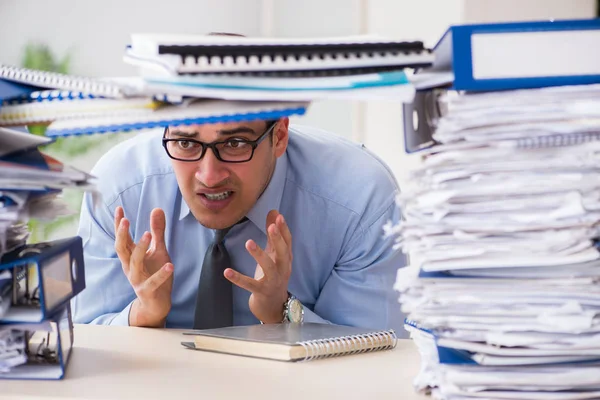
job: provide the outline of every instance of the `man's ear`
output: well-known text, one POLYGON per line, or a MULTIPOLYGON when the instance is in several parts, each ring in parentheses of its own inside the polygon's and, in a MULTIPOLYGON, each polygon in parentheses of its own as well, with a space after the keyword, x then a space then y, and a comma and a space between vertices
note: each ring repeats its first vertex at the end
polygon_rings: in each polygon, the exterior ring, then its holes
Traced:
POLYGON ((273 136, 273 143, 276 157, 278 158, 284 154, 287 148, 289 136, 288 130, 289 124, 289 118, 285 117, 280 119, 274 129, 273 136))

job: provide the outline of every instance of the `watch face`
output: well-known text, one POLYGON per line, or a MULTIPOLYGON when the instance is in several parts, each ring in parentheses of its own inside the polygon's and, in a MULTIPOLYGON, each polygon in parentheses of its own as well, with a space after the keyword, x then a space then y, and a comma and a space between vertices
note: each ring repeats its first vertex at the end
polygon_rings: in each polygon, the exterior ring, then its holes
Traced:
POLYGON ((303 307, 301 303, 298 299, 292 299, 289 304, 288 315, 289 322, 298 323, 303 321, 303 307))

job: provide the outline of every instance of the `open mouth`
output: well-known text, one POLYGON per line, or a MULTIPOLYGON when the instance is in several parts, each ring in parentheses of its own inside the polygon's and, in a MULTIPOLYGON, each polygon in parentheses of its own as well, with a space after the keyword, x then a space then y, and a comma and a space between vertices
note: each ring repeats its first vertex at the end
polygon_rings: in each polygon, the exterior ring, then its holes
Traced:
POLYGON ((224 191, 224 192, 212 194, 204 193, 200 195, 204 196, 207 199, 211 201, 219 201, 224 200, 230 197, 230 195, 234 192, 230 191, 224 191))

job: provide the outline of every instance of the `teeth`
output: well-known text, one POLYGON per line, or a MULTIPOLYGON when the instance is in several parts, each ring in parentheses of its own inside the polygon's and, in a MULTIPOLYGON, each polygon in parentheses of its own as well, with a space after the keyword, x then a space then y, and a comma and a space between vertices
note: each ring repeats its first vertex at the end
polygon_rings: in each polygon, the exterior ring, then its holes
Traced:
POLYGON ((206 193, 205 196, 210 200, 223 200, 227 198, 228 198, 231 193, 231 192, 228 191, 226 192, 215 194, 210 194, 206 193))

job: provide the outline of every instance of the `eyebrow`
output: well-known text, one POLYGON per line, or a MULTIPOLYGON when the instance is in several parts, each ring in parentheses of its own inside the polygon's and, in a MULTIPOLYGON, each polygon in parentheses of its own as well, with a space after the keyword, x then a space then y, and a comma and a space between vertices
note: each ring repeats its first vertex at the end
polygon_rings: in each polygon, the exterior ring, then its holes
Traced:
POLYGON ((236 134, 241 133, 248 133, 256 135, 259 135, 254 130, 249 127, 245 126, 241 126, 243 127, 238 127, 233 129, 227 130, 228 129, 217 131, 221 135, 227 135, 227 136, 236 134))
MULTIPOLYGON (((229 136, 241 133, 247 133, 255 135, 259 135, 254 130, 249 127, 244 126, 231 129, 226 129, 217 131, 218 135, 229 136)), ((197 131, 188 132, 176 130, 169 130, 169 135, 187 138, 197 138, 199 134, 197 131)))

